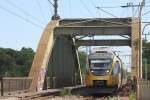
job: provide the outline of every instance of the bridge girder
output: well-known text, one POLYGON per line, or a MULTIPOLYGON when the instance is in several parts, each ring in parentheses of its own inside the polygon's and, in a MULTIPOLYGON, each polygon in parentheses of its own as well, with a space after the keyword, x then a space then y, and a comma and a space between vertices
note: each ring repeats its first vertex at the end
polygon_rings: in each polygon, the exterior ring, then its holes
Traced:
POLYGON ((62 26, 104 26, 119 25, 128 25, 126 26, 131 25, 132 19, 130 18, 79 18, 77 19, 63 19, 59 21, 59 25, 62 26))
POLYGON ((76 40, 76 45, 77 47, 82 46, 131 46, 131 41, 129 40, 76 40))
MULTIPOLYGON (((132 47, 132 61, 133 59, 132 66, 132 71, 133 76, 135 76, 137 71, 136 70, 137 66, 138 68, 137 62, 138 56, 139 58, 138 52, 139 52, 136 45, 135 44, 139 38, 139 32, 138 27, 139 29, 138 21, 137 19, 125 18, 100 18, 96 19, 67 19, 51 21, 47 26, 44 31, 41 38, 34 58, 30 72, 29 77, 33 77, 33 79, 30 88, 31 91, 40 90, 43 88, 45 76, 50 63, 51 68, 49 69, 51 70, 55 69, 54 73, 52 73, 55 78, 55 73, 59 78, 59 82, 60 82, 66 78, 64 76, 64 78, 59 76, 60 73, 57 74, 57 69, 53 68, 52 63, 51 65, 50 60, 54 59, 56 60, 54 66, 57 66, 57 68, 61 68, 65 71, 61 72, 62 73, 65 73, 66 70, 65 70, 64 66, 68 66, 65 68, 70 68, 70 64, 64 63, 66 64, 62 64, 61 59, 65 59, 63 55, 64 51, 68 56, 68 58, 73 58, 75 59, 70 59, 72 63, 74 66, 78 66, 73 70, 75 74, 69 74, 68 76, 74 77, 69 79, 75 79, 72 81, 76 81, 75 75, 80 74, 78 78, 81 79, 81 75, 80 68, 79 59, 75 45, 80 46, 82 45, 87 46, 93 46, 93 45, 97 46, 101 45, 102 46, 109 46, 107 45, 114 46, 127 46, 127 45, 132 47), (116 35, 128 35, 130 39, 126 40, 92 40, 94 41, 80 40, 74 41, 73 38, 75 36, 79 36, 81 35, 85 36, 90 35, 116 35), (69 54, 66 51, 62 49, 63 47, 68 48, 70 49, 69 54), (60 60, 59 59, 58 61, 54 54, 54 56, 51 55, 53 55, 53 51, 55 51, 54 53, 59 56, 60 60), (63 39, 59 39, 59 37, 63 37, 63 39)), ((65 86, 71 84, 71 81, 67 82, 70 84, 64 84, 65 86)))
POLYGON ((131 26, 123 26, 116 25, 112 26, 64 26, 56 27, 54 30, 55 34, 58 35, 71 35, 75 36, 88 35, 126 35, 130 36, 131 34, 131 26))

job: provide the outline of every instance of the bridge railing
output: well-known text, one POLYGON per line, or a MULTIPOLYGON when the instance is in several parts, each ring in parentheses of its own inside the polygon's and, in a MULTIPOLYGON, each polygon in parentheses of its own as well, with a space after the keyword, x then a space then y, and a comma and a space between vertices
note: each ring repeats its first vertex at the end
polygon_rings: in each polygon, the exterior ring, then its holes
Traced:
MULTIPOLYGON (((0 79, 0 88, 1 91, 0 92, 3 92, 5 94, 12 94, 14 92, 24 92, 28 91, 28 90, 30 87, 32 79, 31 77, 2 77, 4 78, 0 79), (1 86, 2 85, 1 83, 3 82, 3 86, 1 86)), ((55 88, 56 82, 56 77, 46 77, 46 83, 45 87, 46 85, 45 89, 55 88)))
MULTIPOLYGON (((2 77, 0 80, 0 92, 2 93, 1 95, 7 94, 10 95, 8 94, 12 95, 13 93, 28 92, 28 90, 30 87, 32 79, 31 77, 2 77), (2 84, 3 82, 3 86, 2 84)), ((56 79, 58 78, 54 77, 46 77, 44 88, 45 89, 50 89, 57 88, 57 81, 56 79)))
MULTIPOLYGON (((8 93, 8 94, 15 91, 24 91, 29 89, 31 82, 32 78, 26 77, 4 77, 2 78, 3 84, 3 86, 0 86, 1 88, 1 92, 3 87, 3 91, 4 93, 8 93)), ((0 85, 2 85, 1 83, 0 85)))

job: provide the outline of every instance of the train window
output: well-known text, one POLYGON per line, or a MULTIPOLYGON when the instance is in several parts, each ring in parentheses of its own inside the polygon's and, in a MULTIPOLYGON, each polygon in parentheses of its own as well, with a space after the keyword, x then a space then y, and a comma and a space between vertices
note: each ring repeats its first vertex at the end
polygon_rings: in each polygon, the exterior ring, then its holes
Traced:
POLYGON ((91 60, 91 68, 109 68, 110 67, 111 61, 109 60, 91 60))
POLYGON ((105 68, 109 66, 109 63, 93 63, 93 65, 92 63, 93 67, 104 67, 105 68))

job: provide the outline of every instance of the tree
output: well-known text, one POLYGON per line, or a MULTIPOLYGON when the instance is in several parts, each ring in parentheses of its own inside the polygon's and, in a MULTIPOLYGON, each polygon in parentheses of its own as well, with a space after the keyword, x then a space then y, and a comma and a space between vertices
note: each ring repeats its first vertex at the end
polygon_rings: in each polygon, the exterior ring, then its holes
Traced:
POLYGON ((81 69, 81 70, 83 77, 86 71, 86 58, 87 56, 85 52, 79 52, 79 57, 81 69))
POLYGON ((26 48, 24 46, 18 54, 17 53, 16 64, 20 66, 21 68, 20 67, 21 76, 27 76, 30 70, 32 62, 34 55, 34 51, 30 48, 26 48))
POLYGON ((146 66, 149 68, 147 68, 147 75, 149 76, 147 77, 150 80, 150 42, 147 41, 145 40, 143 40, 143 75, 145 77, 145 72, 146 72, 145 69, 146 66), (145 62, 145 61, 147 61, 145 62), (145 60, 146 59, 146 60, 145 60))
POLYGON ((15 54, 16 52, 14 50, 10 49, 4 49, 0 48, 0 75, 6 75, 6 73, 9 77, 10 73, 11 75, 14 69, 12 68, 16 66, 15 61, 15 54))
POLYGON ((32 62, 34 54, 34 51, 30 48, 26 48, 24 47, 20 50, 22 51, 18 51, 11 49, 6 48, 4 49, 5 48, 0 48, 0 75, 7 76, 27 76, 29 72, 32 62))

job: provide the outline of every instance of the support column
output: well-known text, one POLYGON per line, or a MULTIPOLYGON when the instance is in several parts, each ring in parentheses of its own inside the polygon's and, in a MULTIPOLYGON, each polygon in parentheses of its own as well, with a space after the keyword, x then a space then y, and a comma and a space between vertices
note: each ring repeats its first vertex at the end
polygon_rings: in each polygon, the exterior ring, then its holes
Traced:
POLYGON ((132 55, 131 53, 132 57, 131 70, 132 79, 134 76, 139 76, 139 19, 137 18, 133 18, 132 21, 132 32, 131 39, 132 43, 131 41, 132 45, 131 43, 132 51, 132 55))

